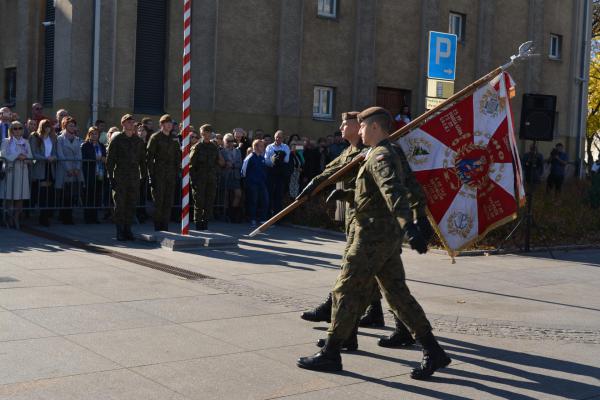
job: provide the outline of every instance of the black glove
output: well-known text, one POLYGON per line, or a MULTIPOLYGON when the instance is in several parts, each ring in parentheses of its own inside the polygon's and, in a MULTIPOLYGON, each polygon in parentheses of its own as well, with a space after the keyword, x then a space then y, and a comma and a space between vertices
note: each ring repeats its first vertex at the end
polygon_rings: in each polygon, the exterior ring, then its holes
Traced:
POLYGON ((408 223, 405 227, 406 232, 409 244, 412 249, 417 251, 420 254, 425 254, 428 250, 427 246, 427 242, 425 240, 423 236, 417 227, 414 223, 408 223))
POLYGON ((315 190, 318 185, 318 183, 313 179, 308 183, 296 198, 296 200, 299 200, 305 197, 306 197, 310 196, 313 191, 315 190))
POLYGON ((435 233, 432 226, 430 222, 426 216, 422 216, 424 217, 418 217, 416 223, 417 227, 426 243, 429 243, 434 236, 435 233))
POLYGON ((334 189, 328 196, 326 200, 326 203, 334 202, 335 201, 349 201, 353 200, 354 194, 354 190, 350 189, 334 189))

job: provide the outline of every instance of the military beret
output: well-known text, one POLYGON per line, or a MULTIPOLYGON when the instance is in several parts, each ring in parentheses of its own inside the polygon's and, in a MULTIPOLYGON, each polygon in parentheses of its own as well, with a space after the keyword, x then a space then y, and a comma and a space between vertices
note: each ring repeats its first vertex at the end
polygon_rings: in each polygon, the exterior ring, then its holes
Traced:
POLYGON ((342 120, 346 121, 349 120, 357 119, 359 112, 355 111, 352 111, 348 112, 342 113, 342 120))
POLYGON ((148 117, 143 118, 141 121, 143 124, 148 124, 146 123, 152 122, 152 119, 148 117))
POLYGON ((159 119, 159 123, 168 122, 173 122, 172 117, 168 114, 166 114, 160 117, 162 118, 159 119))
POLYGON ((209 124, 203 124, 200 128, 200 132, 206 131, 211 132, 213 132, 213 127, 209 124))
POLYGON ((134 119, 133 115, 129 114, 126 114, 121 117, 121 123, 122 125, 125 121, 130 120, 134 120, 134 119))
POLYGON ((378 115, 386 115, 388 118, 392 119, 392 117, 389 111, 384 108, 381 107, 377 107, 373 106, 375 107, 370 107, 360 112, 357 117, 359 122, 360 122, 373 116, 378 115))

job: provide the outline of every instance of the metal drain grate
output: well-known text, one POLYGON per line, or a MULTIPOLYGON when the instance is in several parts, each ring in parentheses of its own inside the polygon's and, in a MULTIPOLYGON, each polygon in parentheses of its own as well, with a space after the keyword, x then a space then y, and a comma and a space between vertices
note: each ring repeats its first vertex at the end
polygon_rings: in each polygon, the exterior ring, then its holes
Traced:
POLYGON ((155 261, 150 260, 114 250, 84 242, 79 240, 72 239, 61 236, 29 227, 22 227, 21 231, 32 235, 84 250, 92 253, 104 255, 114 258, 133 263, 138 265, 157 270, 181 277, 191 280, 212 279, 214 278, 192 271, 155 261))
POLYGON ((6 283, 19 282, 19 280, 11 277, 1 277, 0 275, 0 283, 6 283))

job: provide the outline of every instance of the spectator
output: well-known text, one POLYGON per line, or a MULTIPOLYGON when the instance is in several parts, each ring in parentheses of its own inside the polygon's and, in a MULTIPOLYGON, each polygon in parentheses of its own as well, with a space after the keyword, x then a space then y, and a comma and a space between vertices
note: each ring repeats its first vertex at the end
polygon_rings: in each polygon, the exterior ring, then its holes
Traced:
POLYGON ((140 122, 139 122, 135 124, 136 132, 137 136, 141 138, 145 144, 146 143, 147 143, 149 139, 148 133, 146 127, 140 122))
MULTIPOLYGON (((255 130, 254 135, 254 140, 263 140, 265 135, 263 130, 259 128, 255 130)), ((252 146, 249 147, 252 148, 252 146)), ((264 145, 264 142, 263 143, 264 145)))
POLYGON ((62 129, 61 133, 57 139, 57 148, 58 162, 56 174, 56 189, 58 190, 59 204, 62 207, 59 213, 59 218, 63 224, 71 225, 74 223, 72 213, 72 205, 77 202, 79 196, 80 186, 83 181, 81 148, 82 142, 80 138, 76 136, 76 120, 71 117, 64 117, 61 124, 62 129))
POLYGON ((541 177, 543 173, 544 163, 543 157, 541 153, 538 153, 535 144, 530 145, 530 151, 524 155, 522 163, 523 167, 523 171, 525 176, 525 180, 529 185, 533 184, 537 184, 541 183, 541 177))
POLYGON ((230 220, 235 223, 240 223, 242 219, 241 200, 242 195, 241 188, 241 178, 242 156, 239 148, 236 148, 236 142, 233 134, 228 133, 224 135, 224 147, 221 151, 222 158, 224 159, 224 166, 221 175, 221 182, 224 183, 224 190, 228 194, 224 197, 228 203, 226 206, 231 207, 229 213, 230 220))
POLYGON ((265 152, 265 161, 268 168, 268 182, 271 212, 276 215, 282 208, 282 199, 283 195, 286 190, 285 184, 288 180, 289 172, 290 149, 283 141, 283 131, 279 130, 275 133, 275 142, 267 146, 265 152))
POLYGON ((94 124, 98 129, 99 133, 99 142, 105 145, 105 147, 108 143, 108 136, 106 122, 103 120, 97 119, 94 124))
POLYGON ((241 128, 235 128, 233 131, 234 138, 241 155, 245 155, 247 153, 247 149, 252 147, 250 141, 247 136, 246 132, 241 128))
POLYGON ((271 135, 267 134, 263 134, 263 143, 264 141, 265 148, 269 145, 273 143, 273 140, 271 135))
POLYGON ((113 135, 114 134, 119 132, 119 128, 115 126, 114 126, 110 128, 109 129, 107 133, 107 143, 109 144, 113 135))
MULTIPOLYGON (((147 176, 142 176, 140 182, 139 191, 140 189, 139 198, 140 204, 136 208, 136 217, 139 223, 145 223, 148 218, 148 213, 146 209, 146 204, 151 195, 150 190, 150 186, 148 181, 147 176)), ((140 122, 135 123, 135 128, 136 134, 143 142, 145 147, 147 146, 148 140, 147 131, 145 126, 140 122)))
POLYGON ((394 118, 396 122, 396 129, 399 129, 407 124, 411 121, 409 105, 403 105, 401 108, 400 113, 394 118))
POLYGON ((81 147, 82 158, 83 162, 83 174, 85 183, 84 214, 84 219, 86 224, 101 223, 98 219, 97 209, 107 205, 105 199, 108 199, 108 188, 106 170, 105 166, 106 160, 106 148, 103 144, 99 142, 100 132, 96 126, 92 126, 88 130, 85 140, 81 147))
POLYGON ((218 133, 217 132, 214 136, 214 142, 217 146, 219 149, 223 149, 224 145, 223 139, 223 135, 218 133))
POLYGON ((57 137, 53 127, 52 121, 45 119, 39 122, 38 130, 31 135, 29 140, 34 162, 31 173, 33 194, 33 202, 41 209, 39 217, 39 224, 46 227, 50 225, 49 219, 52 214, 51 208, 55 206, 55 192, 54 187, 56 172, 57 148, 57 137))
POLYGON ((38 125, 39 125, 39 121, 30 118, 30 119, 27 120, 26 128, 23 137, 24 139, 28 140, 31 134, 37 131, 38 125))
POLYGON ((561 191, 565 176, 565 168, 568 163, 568 158, 566 154, 563 150, 563 146, 562 143, 557 143, 555 147, 551 152, 550 156, 547 162, 550 163, 550 173, 547 179, 547 186, 546 190, 549 194, 553 188, 558 195, 561 191))
POLYGON ((301 188, 303 188, 310 180, 316 176, 321 172, 320 165, 320 157, 319 150, 314 146, 310 138, 304 138, 304 148, 303 152, 304 160, 304 165, 303 170, 301 176, 301 188))
POLYGON ((328 163, 330 161, 328 161, 330 157, 328 151, 328 144, 327 139, 323 138, 319 138, 318 141, 319 163, 319 173, 323 171, 328 163))
POLYGON ((0 142, 5 139, 9 137, 9 130, 12 120, 12 113, 9 107, 2 107, 0 110, 0 142))
POLYGON ((146 132, 145 139, 146 144, 149 140, 152 134, 155 132, 154 123, 152 119, 148 117, 146 117, 141 120, 141 122, 146 132))
POLYGON ((62 119, 69 116, 69 112, 67 110, 63 109, 59 109, 56 113, 55 130, 55 131, 58 135, 61 132, 62 128, 62 119))
POLYGON ((0 198, 6 201, 5 207, 9 209, 8 222, 10 227, 20 229, 19 219, 23 204, 23 200, 27 200, 30 198, 29 175, 29 169, 28 167, 31 163, 32 154, 28 141, 23 138, 24 128, 20 122, 15 121, 11 123, 9 130, 9 137, 3 140, 0 147, 0 157, 7 159, 6 174, 4 178, 0 183, 0 198))
MULTIPOLYGON (((291 198, 295 199, 298 195, 300 190, 300 176, 303 170, 304 164, 304 160, 302 152, 298 150, 298 143, 295 139, 294 141, 290 142, 290 160, 289 164, 290 168, 290 177, 289 181, 288 192, 291 198)), ((300 137, 296 135, 299 138, 300 137)))
POLYGON ((287 145, 291 148, 292 141, 293 142, 300 143, 301 140, 299 135, 295 134, 293 134, 288 138, 287 145))
POLYGON ((338 157, 347 146, 349 144, 343 140, 341 131, 335 131, 333 138, 333 143, 328 146, 328 150, 329 156, 328 162, 329 162, 338 157))
POLYGON ((593 163, 591 167, 591 171, 592 175, 595 175, 600 173, 600 155, 597 160, 593 163))
POLYGON ((40 121, 44 119, 49 119, 49 118, 43 115, 43 108, 42 104, 36 102, 32 104, 31 111, 31 117, 30 119, 34 120, 36 123, 36 130, 39 123, 40 121))
POLYGON ((328 148, 331 144, 335 143, 334 142, 334 138, 333 135, 327 135, 326 138, 328 148))
POLYGON ((264 154, 264 142, 258 139, 253 141, 252 146, 252 153, 245 158, 243 164, 241 174, 244 178, 244 182, 246 191, 246 204, 248 216, 253 227, 257 226, 257 220, 262 221, 266 220, 269 203, 268 205, 269 197, 267 187, 267 169, 264 154))
POLYGON ((199 142, 200 138, 199 134, 194 130, 193 129, 190 133, 190 148, 194 146, 199 142))

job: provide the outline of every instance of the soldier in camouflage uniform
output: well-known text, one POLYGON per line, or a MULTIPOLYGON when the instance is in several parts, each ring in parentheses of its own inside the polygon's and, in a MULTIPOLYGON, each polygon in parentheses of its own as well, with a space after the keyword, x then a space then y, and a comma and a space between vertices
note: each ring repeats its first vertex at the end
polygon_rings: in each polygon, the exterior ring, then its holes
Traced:
POLYGON ((372 107, 360 113, 358 118, 361 123, 360 134, 364 144, 371 147, 357 174, 354 200, 356 228, 342 263, 342 270, 334 287, 331 322, 328 332, 328 338, 322 350, 313 356, 299 358, 298 367, 321 371, 338 371, 342 369, 340 350, 345 339, 349 337, 365 305, 370 299, 376 278, 394 314, 408 325, 422 345, 424 355, 421 365, 412 371, 411 377, 415 379, 427 379, 438 369, 447 366, 451 361, 433 335, 431 326, 422 308, 410 293, 405 281, 405 274, 400 255, 402 248, 402 239, 406 233, 411 247, 421 253, 427 252, 427 244, 413 221, 413 215, 407 199, 408 194, 401 160, 388 139, 392 127, 393 119, 387 110, 377 107, 372 107))
POLYGON ((200 132, 202 136, 202 141, 198 143, 191 149, 190 174, 192 184, 194 201, 194 214, 196 230, 204 230, 208 229, 208 220, 212 219, 214 203, 216 195, 218 174, 220 167, 224 165, 224 161, 221 156, 217 145, 211 142, 211 135, 213 130, 210 125, 206 124, 200 127, 200 132))
POLYGON ((160 126, 160 130, 154 133, 149 139, 146 152, 146 156, 148 171, 151 183, 151 192, 155 207, 154 216, 154 227, 155 231, 168 231, 168 223, 170 218, 174 195, 175 186, 177 181, 181 160, 181 154, 180 145, 177 137, 170 136, 173 129, 173 124, 171 116, 167 114, 161 117, 159 121, 160 126))
POLYGON ((135 214, 135 209, 138 202, 140 180, 146 177, 145 145, 142 139, 138 137, 135 131, 135 121, 132 115, 126 114, 121 119, 123 131, 112 136, 107 152, 107 173, 111 183, 115 208, 114 216, 117 232, 117 240, 121 241, 134 239, 131 227, 135 214))

